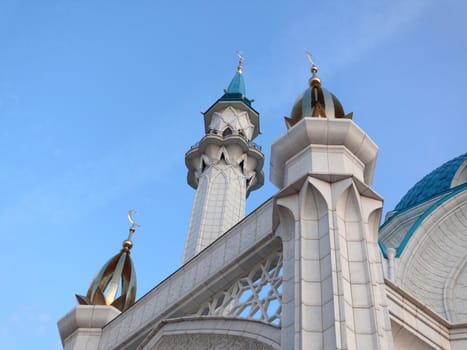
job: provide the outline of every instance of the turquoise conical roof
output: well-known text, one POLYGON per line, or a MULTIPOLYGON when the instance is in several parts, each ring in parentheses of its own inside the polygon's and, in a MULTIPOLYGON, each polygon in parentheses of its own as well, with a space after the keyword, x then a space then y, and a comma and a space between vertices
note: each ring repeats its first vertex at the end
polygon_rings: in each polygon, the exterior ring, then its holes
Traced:
POLYGON ((245 83, 243 75, 243 59, 240 55, 240 61, 235 74, 230 83, 223 96, 218 101, 241 101, 251 107, 251 100, 246 97, 246 92, 245 83))
POLYGON ((244 96, 246 96, 246 92, 244 79, 242 73, 237 71, 235 75, 229 85, 226 93, 235 94, 240 94, 244 96))

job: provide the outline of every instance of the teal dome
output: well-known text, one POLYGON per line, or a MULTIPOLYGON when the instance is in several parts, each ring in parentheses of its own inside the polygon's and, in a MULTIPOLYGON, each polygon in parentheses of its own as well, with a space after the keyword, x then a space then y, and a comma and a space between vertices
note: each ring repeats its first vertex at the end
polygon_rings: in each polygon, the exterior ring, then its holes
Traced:
POLYGON ((399 202, 395 208, 395 211, 400 212, 422 203, 432 198, 449 190, 451 187, 452 180, 460 166, 467 160, 467 152, 445 163, 431 172, 414 185, 399 202))

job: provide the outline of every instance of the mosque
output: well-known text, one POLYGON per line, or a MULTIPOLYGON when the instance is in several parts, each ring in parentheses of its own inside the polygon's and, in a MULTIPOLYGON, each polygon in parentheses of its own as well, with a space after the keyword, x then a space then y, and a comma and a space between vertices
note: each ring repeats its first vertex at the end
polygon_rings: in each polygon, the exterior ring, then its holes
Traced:
POLYGON ((317 67, 312 63, 309 86, 293 105, 291 115, 285 119, 284 134, 271 145, 270 180, 277 188, 277 193, 246 217, 245 202, 250 193, 264 184, 264 154, 253 141, 260 132, 260 118, 246 94, 243 72, 243 61, 241 57, 236 73, 225 92, 204 114, 205 135, 186 152, 187 181, 195 193, 181 267, 137 301, 135 271, 131 260, 132 236, 137 226, 129 213, 131 225, 128 239, 124 241, 121 251, 107 262, 92 281, 86 296, 77 295, 78 305, 57 322, 64 350, 140 349, 145 350, 237 349, 259 350, 342 349, 467 349, 467 153, 446 162, 416 183, 381 223, 383 199, 371 188, 379 147, 352 119, 335 96, 322 86, 317 67))

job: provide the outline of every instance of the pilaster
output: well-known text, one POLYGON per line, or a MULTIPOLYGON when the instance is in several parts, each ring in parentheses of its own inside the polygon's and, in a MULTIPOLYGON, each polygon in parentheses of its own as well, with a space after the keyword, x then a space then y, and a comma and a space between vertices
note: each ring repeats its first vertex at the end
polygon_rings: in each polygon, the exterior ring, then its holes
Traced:
POLYGON ((372 178, 377 151, 376 145, 350 120, 329 120, 304 118, 272 146, 271 180, 282 188, 276 201, 279 214, 284 250, 284 264, 282 332, 282 349, 392 349, 393 345, 381 260, 377 240, 377 230, 381 215, 382 198, 369 187, 372 178))

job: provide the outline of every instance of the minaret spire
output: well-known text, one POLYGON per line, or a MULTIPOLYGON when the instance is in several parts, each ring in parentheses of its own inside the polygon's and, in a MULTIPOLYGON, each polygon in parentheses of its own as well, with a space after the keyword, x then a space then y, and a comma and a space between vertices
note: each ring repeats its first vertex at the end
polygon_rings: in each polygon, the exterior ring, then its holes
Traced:
POLYGON ((239 63, 237 67, 237 73, 242 74, 243 72, 243 63, 244 59, 240 51, 237 51, 236 53, 239 58, 239 63))
POLYGON ((122 311, 124 311, 134 304, 136 296, 136 276, 130 255, 130 251, 133 245, 132 238, 135 231, 139 225, 135 223, 132 216, 137 212, 134 210, 128 210, 128 219, 131 225, 129 229, 128 238, 122 242, 122 248, 120 252, 109 260, 99 271, 91 283, 86 296, 76 295, 79 304, 84 305, 111 305, 122 311), (117 297, 117 293, 120 287, 120 296, 117 297))
POLYGON ((262 186, 264 179, 262 168, 264 160, 264 156, 259 147, 251 142, 259 133, 259 113, 251 107, 251 100, 247 98, 243 73, 243 66, 244 58, 238 51, 239 62, 235 74, 223 96, 219 99, 204 113, 205 134, 197 145, 192 147, 186 154, 185 159, 188 170, 187 181, 196 191, 185 247, 184 262, 189 260, 243 218, 245 214, 245 204, 246 198, 250 192, 262 186))
POLYGON ((239 62, 237 68, 236 73, 230 83, 223 97, 228 97, 225 95, 231 95, 233 98, 233 94, 237 94, 244 99, 250 103, 252 102, 246 98, 246 91, 245 84, 243 76, 243 66, 244 58, 241 53, 238 51, 236 53, 239 58, 239 62))
POLYGON ((317 76, 318 68, 315 64, 311 54, 309 51, 306 51, 306 55, 311 65, 311 66, 310 70, 312 74, 312 76, 309 81, 309 83, 310 87, 317 86, 321 86, 321 79, 317 76))

